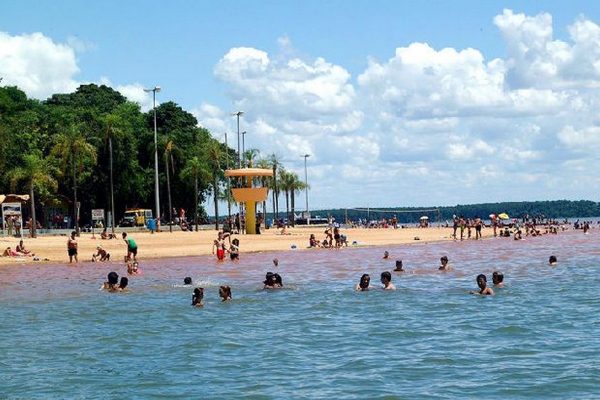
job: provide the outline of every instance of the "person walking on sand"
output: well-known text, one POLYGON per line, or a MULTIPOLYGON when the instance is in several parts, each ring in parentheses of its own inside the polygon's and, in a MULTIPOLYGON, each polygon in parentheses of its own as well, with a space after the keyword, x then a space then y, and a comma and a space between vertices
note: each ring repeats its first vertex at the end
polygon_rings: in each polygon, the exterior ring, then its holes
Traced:
POLYGON ((127 233, 123 231, 122 236, 123 239, 127 245, 127 253, 126 260, 128 260, 133 257, 133 261, 137 261, 137 252, 138 248, 136 243, 134 239, 132 238, 127 239, 127 233))
POLYGON ((78 245, 77 241, 75 237, 77 232, 73 231, 72 230, 70 238, 68 239, 67 246, 69 258, 69 263, 72 263, 74 257, 76 263, 78 263, 78 245))

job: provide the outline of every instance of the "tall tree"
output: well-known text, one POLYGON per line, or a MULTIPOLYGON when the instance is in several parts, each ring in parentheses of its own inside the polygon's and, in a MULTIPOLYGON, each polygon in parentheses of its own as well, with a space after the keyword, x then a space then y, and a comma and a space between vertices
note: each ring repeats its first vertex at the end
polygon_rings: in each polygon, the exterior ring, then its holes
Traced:
POLYGON ((95 162, 97 157, 96 149, 88 142, 85 136, 81 131, 79 126, 73 124, 64 131, 56 136, 55 140, 55 144, 51 151, 52 155, 58 158, 60 163, 62 173, 67 174, 68 169, 70 169, 73 186, 73 218, 76 232, 79 234, 79 224, 77 212, 77 206, 78 202, 77 193, 78 173, 83 172, 85 166, 95 162))
POLYGON ((295 226, 295 194, 297 191, 308 190, 306 183, 304 181, 300 180, 299 176, 295 173, 291 172, 290 175, 290 184, 289 188, 291 197, 291 206, 292 222, 292 226, 295 226))
POLYGON ((276 221, 279 217, 279 206, 278 201, 279 195, 279 191, 277 179, 277 174, 280 167, 281 169, 281 162, 280 157, 274 153, 269 156, 269 160, 273 171, 272 198, 273 196, 273 216, 276 221))
POLYGON ((57 182, 51 172, 53 170, 50 164, 47 160, 43 158, 40 151, 34 150, 33 152, 23 156, 23 161, 22 166, 17 167, 10 171, 9 175, 11 180, 11 185, 14 189, 20 181, 25 181, 28 187, 30 196, 31 216, 31 234, 34 239, 37 235, 37 223, 35 207, 35 189, 46 188, 56 190, 57 186, 57 182))
POLYGON ((194 196, 194 216, 195 230, 198 231, 198 219, 199 197, 200 192, 199 189, 199 181, 203 180, 210 181, 210 172, 207 166, 197 155, 192 158, 187 160, 184 168, 181 172, 181 175, 184 180, 193 180, 194 196))
POLYGON ((206 157, 209 163, 209 167, 212 175, 212 187, 214 199, 215 217, 215 229, 218 230, 219 228, 219 212, 218 208, 219 196, 219 178, 222 173, 222 169, 221 165, 223 154, 220 143, 216 142, 214 142, 205 147, 206 157))

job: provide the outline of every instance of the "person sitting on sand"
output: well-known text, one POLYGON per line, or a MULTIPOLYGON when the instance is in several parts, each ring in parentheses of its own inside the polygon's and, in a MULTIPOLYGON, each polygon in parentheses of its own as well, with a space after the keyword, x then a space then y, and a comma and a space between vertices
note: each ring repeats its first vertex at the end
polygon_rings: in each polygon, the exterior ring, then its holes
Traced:
POLYGON ((101 262, 109 261, 110 257, 110 254, 100 246, 97 246, 97 253, 93 254, 92 257, 92 262, 95 262, 99 260, 101 262))
POLYGON ((383 285, 383 290, 396 290, 396 288, 391 282, 392 277, 390 272, 386 271, 382 273, 380 278, 381 282, 383 285))
POLYGON ((471 294, 488 295, 494 295, 494 292, 492 288, 487 287, 487 279, 485 275, 481 274, 477 276, 476 280, 480 290, 477 292, 470 291, 471 294))
POLYGON ((195 288, 193 293, 192 300, 192 304, 190 305, 197 307, 203 307, 203 305, 204 305, 202 301, 204 296, 204 288, 198 287, 200 288, 195 288))
POLYGON ((497 271, 494 271, 492 277, 493 285, 496 287, 500 288, 504 287, 504 283, 503 282, 504 276, 501 272, 497 271))
POLYGON ((112 233, 107 233, 107 228, 105 227, 101 233, 100 237, 104 240, 109 239, 115 239, 116 237, 117 236, 112 233))
POLYGON ((291 233, 287 231, 287 225, 284 224, 282 227, 281 231, 280 232, 281 235, 291 235, 291 233))
POLYGON ((441 264, 438 268, 438 270, 444 271, 448 271, 452 269, 448 262, 448 258, 447 256, 443 256, 440 258, 440 262, 441 264))
POLYGON ((360 282, 355 286, 355 290, 358 291, 367 291, 371 288, 370 285, 370 278, 369 274, 364 273, 361 277, 360 282))
POLYGON ((549 264, 550 266, 554 266, 557 265, 557 257, 553 255, 552 254, 549 258, 549 264))
POLYGON ((340 234, 340 247, 343 246, 348 247, 348 243, 347 236, 344 234, 340 234))
POLYGON ((192 284, 192 278, 190 277, 185 277, 184 280, 184 285, 188 286, 192 284))
POLYGON ((122 292, 123 291, 127 291, 128 282, 128 278, 126 277, 121 277, 119 285, 116 289, 116 291, 122 292))
POLYGON ((223 302, 232 300, 232 297, 231 290, 230 286, 220 286, 219 291, 219 296, 221 297, 222 301, 223 302))
POLYGON ((403 268, 403 264, 402 260, 396 260, 396 265, 394 271, 397 272, 405 272, 405 270, 403 268))
POLYGON ((35 254, 25 248, 23 241, 24 240, 20 240, 18 245, 16 247, 15 251, 20 254, 22 255, 29 256, 35 256, 35 254))
POLYGON ((309 240, 309 247, 311 248, 315 248, 320 247, 320 245, 319 241, 317 241, 314 234, 311 234, 309 240))
POLYGON ((389 257, 389 253, 388 251, 384 251, 383 259, 388 259, 389 257))
POLYGON ((116 291, 119 281, 119 277, 117 273, 113 271, 107 274, 107 281, 105 282, 101 288, 102 289, 110 291, 116 291))

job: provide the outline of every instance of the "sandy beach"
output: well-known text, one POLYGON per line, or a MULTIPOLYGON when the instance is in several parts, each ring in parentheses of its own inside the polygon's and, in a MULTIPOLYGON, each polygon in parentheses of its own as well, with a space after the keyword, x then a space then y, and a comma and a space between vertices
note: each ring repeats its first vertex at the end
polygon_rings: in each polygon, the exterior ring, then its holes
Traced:
MULTIPOLYGON (((203 230, 198 232, 162 232, 154 234, 144 231, 127 233, 138 243, 138 259, 206 255, 211 254, 213 241, 217 235, 216 230, 203 230)), ((423 243, 452 240, 452 228, 434 228, 374 229, 343 229, 342 233, 347 234, 349 247, 364 246, 379 246, 415 243, 423 243), (415 237, 421 239, 416 242, 415 237)), ((324 227, 299 227, 287 229, 289 234, 283 235, 276 230, 266 230, 260 235, 232 235, 239 239, 242 257, 244 252, 307 250, 309 236, 313 232, 318 240, 324 240, 324 227), (291 249, 295 245, 297 249, 291 249)), ((68 236, 41 236, 35 239, 24 238, 25 246, 39 258, 48 262, 69 262, 66 247, 68 236)), ((96 252, 96 247, 100 245, 110 253, 112 260, 121 260, 126 253, 126 246, 121 237, 121 231, 116 230, 119 239, 101 240, 97 233, 93 239, 91 233, 82 233, 78 240, 79 262, 91 261, 92 254, 96 252)), ((0 265, 28 262, 32 261, 32 257, 0 257, 0 265)), ((14 250, 19 241, 19 238, 5 237, 0 239, 3 249, 9 246, 14 250)), ((483 229, 483 238, 494 235, 491 229, 483 229)), ((327 251, 327 249, 309 249, 313 251, 327 251)))

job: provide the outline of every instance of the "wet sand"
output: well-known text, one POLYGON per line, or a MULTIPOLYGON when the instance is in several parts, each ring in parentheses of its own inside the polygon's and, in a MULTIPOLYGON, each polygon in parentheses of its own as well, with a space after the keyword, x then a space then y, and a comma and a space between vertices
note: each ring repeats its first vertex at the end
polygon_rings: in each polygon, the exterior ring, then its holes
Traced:
MULTIPOLYGON (((163 232, 152 234, 145 231, 127 233, 138 243, 138 259, 206 255, 212 253, 212 244, 217 235, 216 230, 203 230, 198 232, 163 232)), ((397 245, 412 243, 423 243, 452 240, 452 228, 435 228, 373 229, 342 229, 341 233, 347 235, 349 247, 397 245), (415 237, 421 239, 416 242, 415 237)), ((239 239, 241 252, 282 251, 291 249, 295 245, 297 250, 307 250, 310 233, 315 234, 316 238, 321 241, 325 238, 324 227, 298 227, 288 229, 289 234, 283 235, 277 230, 266 230, 260 235, 232 235, 239 239)), ((48 262, 69 262, 66 247, 68 236, 41 236, 35 239, 25 238, 24 242, 27 249, 43 260, 48 258, 48 262)), ((79 262, 91 261, 92 254, 96 253, 96 247, 100 245, 111 254, 111 260, 122 260, 126 252, 126 245, 121 238, 121 232, 117 230, 118 239, 102 240, 97 233, 93 239, 91 233, 82 233, 78 240, 79 262)), ((32 257, 0 257, 0 265, 32 261, 32 257)), ((18 238, 0 237, 0 250, 10 246, 14 250, 19 241, 18 238)), ((482 231, 484 238, 493 236, 493 229, 487 228, 482 231)), ((310 251, 325 251, 328 249, 310 249, 310 251)), ((472 232, 473 238, 475 234, 474 228, 472 232)))

